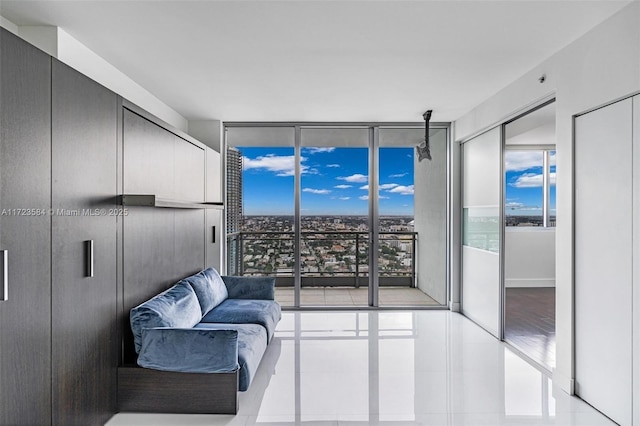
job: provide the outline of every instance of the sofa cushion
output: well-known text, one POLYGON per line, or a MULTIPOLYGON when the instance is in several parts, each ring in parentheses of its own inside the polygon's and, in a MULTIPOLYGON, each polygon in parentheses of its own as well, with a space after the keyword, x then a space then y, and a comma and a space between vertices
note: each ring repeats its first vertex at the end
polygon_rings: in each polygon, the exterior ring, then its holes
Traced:
POLYGON ((234 276, 223 276, 222 278, 228 290, 228 297, 232 299, 252 299, 275 300, 275 277, 256 277, 234 276))
POLYGON ((267 347, 267 335, 264 327, 256 324, 223 324, 201 323, 195 326, 195 329, 237 330, 238 353, 239 375, 239 391, 246 391, 255 375, 263 355, 267 347))
POLYGON ((227 299, 222 303, 203 317, 201 323, 219 323, 242 324, 259 324, 266 328, 268 341, 271 341, 277 324, 281 317, 281 309, 279 304, 275 301, 265 300, 227 299))
POLYGON ((141 344, 142 330, 146 328, 167 327, 186 328, 190 328, 199 322, 202 316, 200 305, 193 289, 188 283, 182 281, 160 294, 132 309, 130 313, 130 320, 133 333, 136 353, 140 352, 141 344))
POLYGON ((202 316, 206 315, 209 311, 217 306, 225 300, 228 296, 227 288, 219 274, 214 268, 209 268, 182 280, 189 283, 193 289, 200 303, 202 316))
POLYGON ((238 331, 226 329, 164 328, 144 328, 142 332, 142 343, 137 362, 142 367, 165 371, 200 373, 232 372, 239 369, 238 360, 238 331))

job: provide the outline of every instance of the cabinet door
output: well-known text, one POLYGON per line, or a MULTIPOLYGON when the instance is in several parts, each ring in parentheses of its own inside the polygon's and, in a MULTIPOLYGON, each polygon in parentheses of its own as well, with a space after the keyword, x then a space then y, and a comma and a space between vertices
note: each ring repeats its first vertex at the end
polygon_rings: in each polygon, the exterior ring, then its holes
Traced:
POLYGON ((221 272, 221 257, 222 233, 222 210, 210 209, 206 209, 206 229, 205 252, 206 257, 205 268, 212 267, 221 272))
POLYGON ((173 197, 178 199, 199 202, 205 201, 205 153, 203 149, 194 145, 179 137, 175 137, 175 147, 174 166, 175 180, 174 184, 175 190, 173 197))
POLYGON ((116 321, 116 218, 114 214, 116 194, 117 96, 88 78, 55 60, 52 65, 52 179, 52 208, 54 212, 52 223, 52 310, 53 412, 54 425, 81 425, 104 424, 116 409, 116 382, 117 354, 116 321), (86 241, 93 241, 93 262, 88 259, 89 249, 86 241), (87 271, 89 263, 93 263, 93 276, 87 271))
POLYGON ((124 194, 153 194, 162 198, 175 198, 174 174, 175 136, 171 133, 151 122, 124 108, 124 194))
POLYGON ((50 205, 51 163, 50 57, 5 30, 0 28, 0 209, 4 212, 0 217, 0 250, 8 250, 8 290, 5 301, 0 302, 0 424, 49 424, 51 417, 51 368, 50 299, 51 295, 50 228, 49 209, 50 205), (17 209, 43 209, 34 215, 17 209))

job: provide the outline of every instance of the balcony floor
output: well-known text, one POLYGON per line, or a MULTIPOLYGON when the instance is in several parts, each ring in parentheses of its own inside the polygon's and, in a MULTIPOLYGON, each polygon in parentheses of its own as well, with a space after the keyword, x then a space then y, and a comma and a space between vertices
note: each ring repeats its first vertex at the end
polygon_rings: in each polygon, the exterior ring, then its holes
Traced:
MULTIPOLYGON (((326 307, 343 307, 368 306, 368 287, 362 287, 358 288, 350 287, 309 287, 301 289, 301 306, 326 307)), ((416 288, 402 287, 381 287, 379 293, 379 306, 417 307, 434 306, 441 306, 438 302, 424 293, 420 290, 416 288)), ((289 307, 294 306, 294 289, 291 287, 276 287, 276 300, 284 307, 289 307)))

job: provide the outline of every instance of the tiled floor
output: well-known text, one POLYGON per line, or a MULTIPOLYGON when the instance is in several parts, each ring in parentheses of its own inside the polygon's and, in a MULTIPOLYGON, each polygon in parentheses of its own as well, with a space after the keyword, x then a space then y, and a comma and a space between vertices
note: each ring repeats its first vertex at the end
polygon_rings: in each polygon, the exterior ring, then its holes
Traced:
POLYGON ((238 415, 181 415, 121 413, 112 418, 107 426, 144 425, 258 425, 281 426, 298 425, 349 426, 372 425, 398 426, 429 425, 615 425, 586 403, 557 389, 545 374, 514 354, 508 347, 459 314, 443 311, 285 312, 250 389, 240 395, 238 415))
MULTIPOLYGON (((362 287, 358 288, 350 287, 311 287, 301 289, 301 306, 333 306, 337 307, 368 306, 368 287, 362 287)), ((427 295, 417 288, 401 287, 381 287, 379 291, 379 306, 401 306, 405 307, 422 306, 439 306, 438 302, 427 295)), ((294 306, 294 289, 291 287, 276 287, 276 299, 283 307, 294 306)))

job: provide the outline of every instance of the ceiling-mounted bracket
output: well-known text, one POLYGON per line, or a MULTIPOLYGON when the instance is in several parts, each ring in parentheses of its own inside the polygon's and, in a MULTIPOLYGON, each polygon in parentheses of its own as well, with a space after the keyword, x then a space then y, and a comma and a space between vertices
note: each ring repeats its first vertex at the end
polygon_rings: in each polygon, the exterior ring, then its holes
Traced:
POLYGON ((425 122, 425 136, 423 140, 416 148, 419 162, 424 159, 433 160, 430 153, 429 136, 429 124, 430 120, 433 110, 427 110, 423 115, 425 122))

